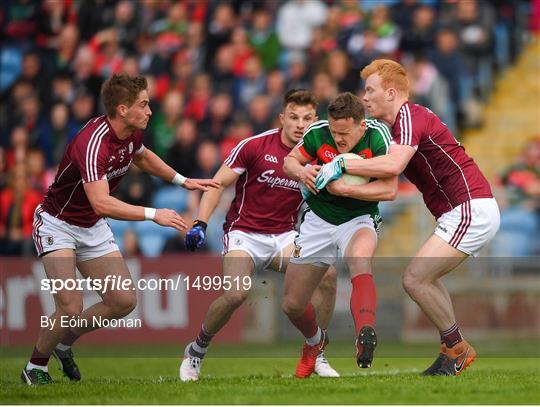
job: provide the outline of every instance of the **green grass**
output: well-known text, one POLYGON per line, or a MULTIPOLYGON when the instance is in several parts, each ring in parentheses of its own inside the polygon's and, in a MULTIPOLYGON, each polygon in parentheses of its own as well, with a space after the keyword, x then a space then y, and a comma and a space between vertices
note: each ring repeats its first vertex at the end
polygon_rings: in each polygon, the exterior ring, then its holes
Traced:
POLYGON ((0 403, 9 404, 540 404, 540 360, 538 356, 538 343, 526 342, 513 347, 515 354, 500 358, 502 348, 508 350, 505 344, 475 344, 482 356, 459 377, 423 377, 418 373, 431 363, 432 346, 381 344, 373 368, 364 370, 358 369, 352 356, 344 357, 350 350, 350 344, 333 343, 328 351, 330 362, 343 376, 338 379, 321 379, 317 377, 301 380, 292 377, 298 359, 291 355, 298 345, 251 346, 246 350, 251 357, 239 357, 238 346, 214 345, 209 356, 204 362, 201 381, 193 383, 182 383, 177 378, 179 359, 170 355, 179 353, 178 347, 159 347, 167 357, 133 357, 133 348, 110 348, 117 356, 89 356, 99 351, 93 347, 79 350, 78 361, 84 376, 80 383, 71 383, 60 374, 54 361, 50 365, 50 371, 56 382, 51 386, 31 388, 20 383, 19 375, 26 358, 18 356, 21 349, 10 351, 3 348, 0 363, 0 403), (9 352, 16 357, 8 357, 9 352))

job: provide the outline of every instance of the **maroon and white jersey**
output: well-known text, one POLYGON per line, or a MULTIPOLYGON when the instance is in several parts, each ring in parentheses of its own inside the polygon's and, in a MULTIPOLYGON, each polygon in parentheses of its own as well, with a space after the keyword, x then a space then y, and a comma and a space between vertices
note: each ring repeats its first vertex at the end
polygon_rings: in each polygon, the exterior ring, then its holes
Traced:
POLYGON ((94 211, 85 193, 83 183, 107 179, 111 193, 116 189, 122 177, 126 174, 135 154, 141 153, 144 149, 142 142, 144 133, 137 131, 123 141, 119 139, 105 116, 100 116, 89 121, 79 132, 66 148, 53 183, 49 188, 42 203, 42 207, 47 213, 75 226, 86 227, 91 227, 101 218, 94 211))
POLYGON ((224 164, 240 175, 236 185, 236 193, 226 217, 224 228, 225 233, 235 230, 240 230, 248 233, 273 234, 280 234, 294 229, 298 212, 303 200, 299 188, 299 183, 289 178, 283 171, 283 160, 292 149, 281 142, 281 129, 273 129, 241 141, 231 152, 224 164))
POLYGON ((400 109, 392 128, 394 144, 409 145, 415 148, 416 152, 405 169, 404 174, 421 191, 426 206, 436 218, 469 200, 476 198, 492 198, 492 193, 488 182, 472 158, 467 155, 464 149, 452 135, 445 124, 428 108, 409 102, 405 102, 400 109))

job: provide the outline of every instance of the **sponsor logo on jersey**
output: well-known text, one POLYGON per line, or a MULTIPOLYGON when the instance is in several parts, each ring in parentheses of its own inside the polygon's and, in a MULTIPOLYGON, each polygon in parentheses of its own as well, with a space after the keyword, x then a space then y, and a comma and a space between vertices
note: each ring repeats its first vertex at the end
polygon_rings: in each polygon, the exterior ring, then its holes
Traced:
POLYGON ((317 152, 317 156, 319 160, 325 163, 332 161, 335 157, 339 154, 337 150, 331 146, 327 144, 323 144, 318 150, 317 152))
POLYGON ((373 155, 372 151, 368 148, 363 150, 357 153, 358 155, 365 159, 372 158, 373 156, 373 155))
POLYGON ((131 162, 131 159, 130 162, 126 165, 125 166, 115 170, 111 172, 107 172, 106 176, 108 180, 122 175, 126 173, 127 172, 131 162))
POLYGON ((266 183, 271 188, 275 187, 280 187, 290 189, 299 189, 299 183, 289 178, 274 176, 275 170, 267 170, 262 173, 256 180, 261 183, 266 183))
POLYGON ((278 160, 277 157, 274 156, 269 154, 266 154, 264 157, 265 161, 271 162, 277 164, 278 164, 278 160))

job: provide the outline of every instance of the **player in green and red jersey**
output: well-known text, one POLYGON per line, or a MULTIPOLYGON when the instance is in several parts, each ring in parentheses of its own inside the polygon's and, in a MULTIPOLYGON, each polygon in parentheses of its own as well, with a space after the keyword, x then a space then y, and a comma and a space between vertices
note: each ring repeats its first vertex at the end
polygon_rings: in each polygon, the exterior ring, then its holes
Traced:
POLYGON ((390 143, 390 131, 385 125, 374 120, 364 120, 364 111, 359 99, 351 93, 341 93, 328 107, 329 120, 316 122, 305 133, 303 139, 292 151, 284 161, 284 170, 292 178, 301 181, 310 192, 306 198, 309 208, 304 215, 300 230, 295 240, 295 249, 286 272, 283 309, 293 324, 304 334, 306 341, 296 372, 297 377, 308 377, 313 372, 318 351, 325 347, 325 335, 316 322, 314 308, 309 302, 314 290, 329 266, 343 259, 351 274, 352 290, 350 304, 356 330, 357 364, 364 368, 371 366, 375 346, 377 341, 375 331, 376 292, 371 269, 371 260, 377 245, 377 232, 380 222, 377 201, 394 199, 397 189, 397 177, 382 179, 371 179, 369 183, 362 186, 363 200, 358 199, 356 190, 359 186, 348 185, 339 179, 327 185, 325 189, 317 190, 314 183, 319 166, 330 162, 343 167, 345 160, 338 155, 351 152, 366 158, 387 154, 390 143), (316 159, 318 165, 306 166, 316 159))

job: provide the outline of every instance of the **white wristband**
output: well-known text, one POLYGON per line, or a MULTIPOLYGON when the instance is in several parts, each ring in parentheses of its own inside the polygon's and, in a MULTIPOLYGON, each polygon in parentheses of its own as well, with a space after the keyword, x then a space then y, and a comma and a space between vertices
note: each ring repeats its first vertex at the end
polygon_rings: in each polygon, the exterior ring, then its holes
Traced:
POLYGON ((172 183, 181 186, 184 184, 187 178, 178 173, 176 173, 176 174, 173 178, 171 182, 172 183))
POLYGON ((155 216, 156 212, 156 209, 154 208, 145 207, 144 210, 144 214, 145 220, 153 220, 155 216))

